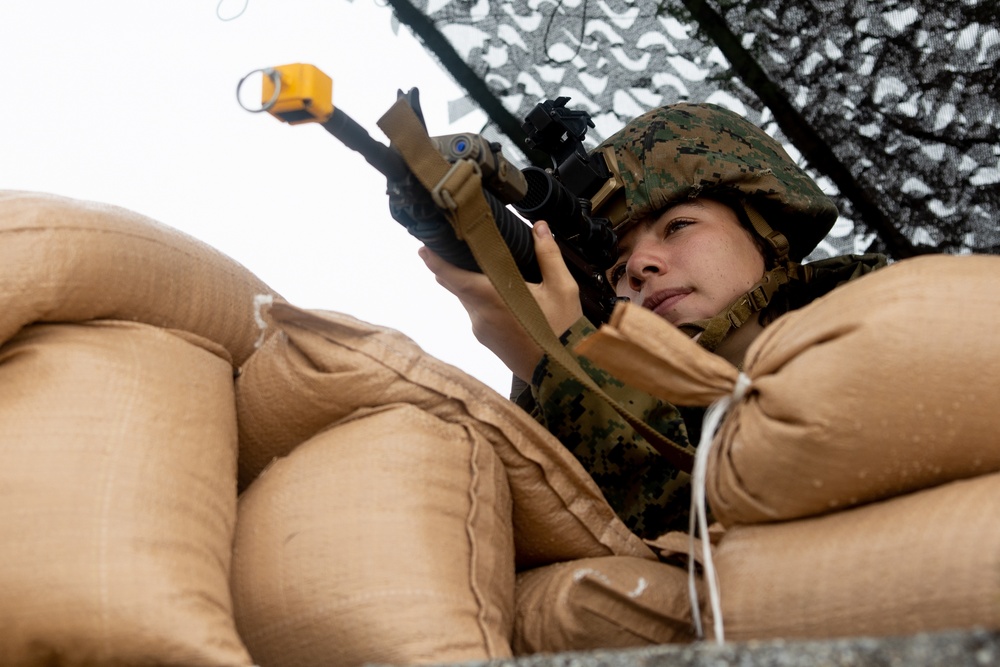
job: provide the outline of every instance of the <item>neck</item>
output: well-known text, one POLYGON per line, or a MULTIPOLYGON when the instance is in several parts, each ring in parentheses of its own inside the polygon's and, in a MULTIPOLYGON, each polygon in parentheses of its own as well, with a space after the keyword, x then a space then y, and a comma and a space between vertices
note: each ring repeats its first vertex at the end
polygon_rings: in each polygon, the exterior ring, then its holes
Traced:
POLYGON ((763 326, 759 323, 759 313, 738 328, 732 331, 719 345, 714 352, 734 365, 741 370, 747 349, 763 330, 763 326))

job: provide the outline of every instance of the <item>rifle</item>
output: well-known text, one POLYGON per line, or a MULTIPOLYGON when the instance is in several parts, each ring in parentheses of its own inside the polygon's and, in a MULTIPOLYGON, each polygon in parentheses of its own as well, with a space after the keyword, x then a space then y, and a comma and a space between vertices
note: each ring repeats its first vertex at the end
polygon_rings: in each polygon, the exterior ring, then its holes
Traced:
MULTIPOLYGON (((602 156, 589 156, 583 142, 588 127, 595 127, 588 113, 567 109, 567 96, 537 104, 523 122, 527 145, 546 154, 552 162, 549 169, 532 166, 519 170, 502 155, 501 145, 472 132, 428 137, 444 158, 454 166, 469 160, 482 176, 483 193, 497 227, 525 282, 540 282, 541 276, 529 227, 524 221, 547 220, 566 263, 578 284, 584 314, 596 325, 606 322, 618 298, 604 275, 616 259, 616 238, 607 219, 590 217, 591 198, 615 179, 602 156), (516 216, 507 206, 512 206, 521 217, 516 216)), ((361 154, 368 163, 386 176, 390 213, 406 230, 451 264, 467 270, 481 271, 467 244, 458 238, 446 217, 448 192, 423 186, 397 150, 372 138, 365 129, 332 103, 332 80, 312 65, 295 64, 255 70, 242 78, 237 88, 238 101, 242 84, 254 73, 262 73, 261 108, 247 111, 266 111, 286 124, 318 123, 347 147, 361 154)), ((397 91, 397 101, 404 98, 427 134, 416 87, 407 92, 397 91)))
POLYGON ((498 293, 548 358, 606 403, 679 470, 691 472, 693 455, 635 416, 598 386, 571 352, 563 347, 523 282, 495 280, 517 269, 526 281, 541 280, 529 227, 506 208, 508 204, 531 221, 546 219, 579 286, 584 314, 596 325, 606 322, 618 300, 603 273, 616 259, 616 239, 608 220, 590 217, 591 200, 601 206, 622 182, 601 153, 589 157, 582 143, 587 127, 594 126, 586 112, 566 110, 567 97, 540 103, 528 114, 523 125, 529 145, 549 154, 553 166, 547 170, 531 166, 520 172, 502 157, 500 146, 472 133, 428 138, 416 88, 398 95, 396 103, 379 123, 390 120, 397 147, 387 146, 371 138, 363 128, 332 104, 332 80, 311 65, 298 64, 250 72, 237 87, 237 99, 243 82, 257 71, 264 73, 260 108, 289 124, 317 122, 387 177, 391 213, 407 230, 448 261, 469 270, 481 270, 471 248, 455 234, 456 227, 477 238, 477 250, 498 293), (468 183, 482 184, 482 198, 468 197, 468 183), (494 229, 479 224, 491 213, 501 239, 495 239, 494 229), (474 215, 460 215, 456 199, 463 201, 474 215), (494 251, 500 241, 509 248, 511 257, 494 251), (407 164, 419 164, 421 174, 413 174, 407 164))

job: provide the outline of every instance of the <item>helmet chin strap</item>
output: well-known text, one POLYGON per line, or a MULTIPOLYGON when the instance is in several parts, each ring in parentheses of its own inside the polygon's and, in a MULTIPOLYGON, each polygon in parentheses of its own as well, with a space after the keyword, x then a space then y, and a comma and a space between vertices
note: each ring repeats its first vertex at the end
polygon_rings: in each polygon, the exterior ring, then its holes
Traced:
POLYGON ((727 337, 766 308, 780 288, 798 274, 801 266, 788 258, 789 244, 785 236, 772 228, 755 208, 745 201, 744 210, 757 235, 764 239, 774 251, 776 259, 776 266, 765 273, 761 280, 719 314, 711 318, 678 325, 680 329, 692 337, 699 335, 698 342, 702 347, 714 352, 727 337))

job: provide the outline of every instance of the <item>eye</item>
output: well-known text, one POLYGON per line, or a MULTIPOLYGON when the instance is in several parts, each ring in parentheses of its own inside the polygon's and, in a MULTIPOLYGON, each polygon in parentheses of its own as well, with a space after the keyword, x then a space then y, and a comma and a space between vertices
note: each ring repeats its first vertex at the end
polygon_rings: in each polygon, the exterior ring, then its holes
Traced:
POLYGON ((609 280, 612 286, 616 286, 625 276, 625 272, 626 268, 625 263, 619 263, 611 268, 608 272, 609 280))
POLYGON ((689 226, 694 224, 694 220, 683 218, 672 220, 667 223, 664 228, 664 236, 668 236, 689 226))

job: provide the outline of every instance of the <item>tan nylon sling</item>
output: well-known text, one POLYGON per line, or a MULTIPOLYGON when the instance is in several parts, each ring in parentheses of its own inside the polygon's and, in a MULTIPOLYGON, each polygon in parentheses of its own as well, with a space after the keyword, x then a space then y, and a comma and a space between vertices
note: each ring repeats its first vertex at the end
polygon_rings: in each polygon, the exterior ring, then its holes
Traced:
POLYGON ((528 288, 499 232, 483 192, 478 166, 466 159, 450 164, 432 144, 423 125, 405 98, 401 98, 378 120, 378 125, 400 153, 412 172, 444 211, 458 238, 466 242, 479 266, 494 286, 512 314, 554 363, 607 403, 675 468, 690 473, 693 467, 694 451, 676 444, 633 415, 604 392, 583 369, 576 358, 561 343, 528 288))

